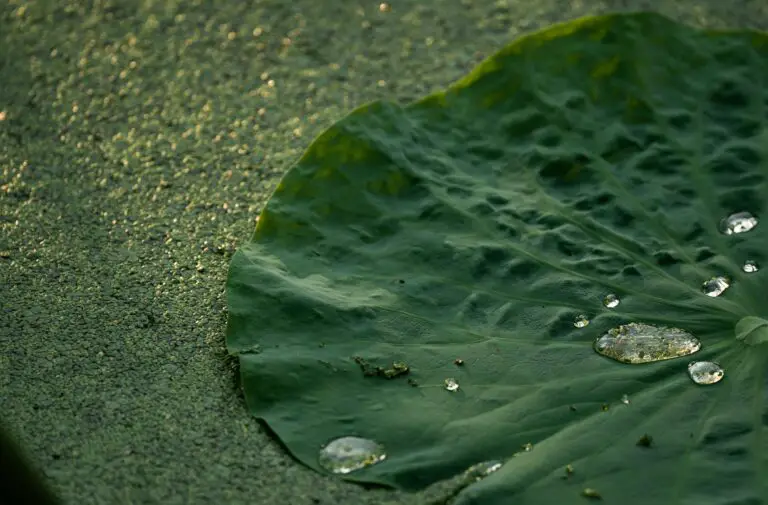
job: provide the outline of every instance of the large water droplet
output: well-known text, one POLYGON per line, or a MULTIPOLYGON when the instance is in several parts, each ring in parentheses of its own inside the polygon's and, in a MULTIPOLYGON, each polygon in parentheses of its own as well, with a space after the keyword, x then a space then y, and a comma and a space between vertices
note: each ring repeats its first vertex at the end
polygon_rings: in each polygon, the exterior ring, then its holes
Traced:
POLYGON ((464 477, 469 480, 478 481, 497 471, 503 466, 503 462, 496 460, 490 460, 471 465, 464 473, 464 477))
POLYGON ((631 323, 614 328, 595 340, 594 349, 600 354, 624 363, 636 364, 660 361, 689 355, 698 351, 701 346, 700 341, 693 335, 681 329, 655 326, 641 323, 631 323))
POLYGON ((740 213, 735 213, 722 220, 720 224, 720 231, 727 235, 743 233, 752 230, 758 223, 758 219, 748 212, 738 212, 740 213))
POLYGON ((691 378, 695 383, 705 385, 717 383, 724 377, 724 371, 719 364, 708 361, 701 361, 697 362, 691 362, 688 367, 688 372, 691 378))
POLYGON ((459 390, 459 385, 458 383, 455 379, 451 378, 447 378, 449 379, 445 379, 444 383, 445 389, 451 392, 454 392, 459 390))
POLYGON ((730 280, 726 277, 722 276, 718 276, 710 279, 706 281, 702 284, 702 291, 707 295, 711 297, 716 297, 721 295, 724 291, 730 287, 730 280))
POLYGON ((616 295, 612 293, 607 295, 603 298, 603 303, 605 307, 609 308, 613 308, 617 307, 620 303, 620 300, 617 295, 616 295))
POLYGON ((583 328, 587 326, 590 322, 586 315, 580 314, 575 318, 574 322, 574 326, 577 328, 583 328))
POLYGON ((380 462, 386 458, 385 448, 380 444, 369 439, 353 436, 347 436, 333 440, 320 450, 319 461, 321 466, 332 473, 341 474, 346 474, 380 462))
POLYGON ((751 260, 746 260, 742 268, 744 272, 749 273, 753 273, 758 271, 759 267, 755 261, 751 260))

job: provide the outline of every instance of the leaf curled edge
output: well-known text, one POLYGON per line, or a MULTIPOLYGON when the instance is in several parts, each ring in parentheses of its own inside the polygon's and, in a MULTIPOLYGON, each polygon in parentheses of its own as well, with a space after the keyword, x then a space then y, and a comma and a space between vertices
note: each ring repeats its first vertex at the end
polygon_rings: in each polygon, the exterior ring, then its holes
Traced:
POLYGON ((768 343, 768 321, 762 318, 754 316, 747 316, 739 320, 735 327, 735 333, 737 339, 745 342, 746 344, 755 346, 768 343))

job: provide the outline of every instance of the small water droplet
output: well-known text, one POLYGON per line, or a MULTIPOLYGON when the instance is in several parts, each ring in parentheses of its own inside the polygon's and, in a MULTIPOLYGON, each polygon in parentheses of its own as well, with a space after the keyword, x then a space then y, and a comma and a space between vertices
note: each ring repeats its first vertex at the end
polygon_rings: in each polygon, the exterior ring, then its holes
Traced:
POLYGON ((720 231, 727 235, 737 234, 747 232, 753 229, 758 224, 758 220, 750 212, 738 212, 731 215, 721 221, 720 226, 720 231))
POLYGON ((582 328, 587 326, 590 322, 586 315, 581 314, 576 317, 574 321, 574 326, 577 328, 582 328))
POLYGON ((453 378, 449 378, 444 380, 445 389, 451 392, 455 392, 455 391, 459 390, 459 386, 458 382, 454 379, 453 378))
POLYGON ((758 271, 759 267, 755 261, 751 260, 746 260, 742 268, 744 272, 749 273, 753 273, 758 271))
POLYGON ((628 405, 630 404, 630 400, 627 394, 623 394, 623 395, 621 398, 621 402, 626 405, 628 405))
POLYGON ((607 295, 606 295, 603 300, 603 305, 608 308, 613 308, 617 307, 620 303, 620 300, 617 295, 616 295, 612 293, 607 295))
POLYGON ((522 447, 523 451, 528 452, 532 451, 533 447, 533 444, 529 442, 530 443, 525 443, 522 447))
POLYGON ((714 297, 720 296, 724 291, 730 287, 730 280, 726 277, 722 276, 718 276, 710 279, 706 281, 702 284, 702 290, 707 296, 714 297))
POLYGON ((582 496, 592 499, 597 500, 602 500, 602 497, 600 493, 596 490, 592 488, 585 488, 582 492, 582 496))
POLYGON ((489 460, 482 462, 470 466, 464 473, 464 477, 469 480, 478 481, 499 470, 504 464, 498 460, 489 460))
POLYGON ((380 444, 372 440, 354 436, 347 436, 333 440, 320 450, 319 463, 324 469, 336 474, 346 474, 375 464, 385 459, 386 455, 384 447, 380 444))
POLYGON ((724 376, 724 371, 720 365, 714 362, 706 361, 701 361, 697 362, 691 362, 688 366, 688 372, 691 378, 695 383, 705 385, 713 384, 719 382, 724 376))
POLYGON ((593 349, 600 354, 624 363, 636 364, 660 361, 689 355, 698 351, 701 347, 700 341, 693 335, 681 329, 655 326, 641 323, 631 323, 614 328, 595 340, 593 349))

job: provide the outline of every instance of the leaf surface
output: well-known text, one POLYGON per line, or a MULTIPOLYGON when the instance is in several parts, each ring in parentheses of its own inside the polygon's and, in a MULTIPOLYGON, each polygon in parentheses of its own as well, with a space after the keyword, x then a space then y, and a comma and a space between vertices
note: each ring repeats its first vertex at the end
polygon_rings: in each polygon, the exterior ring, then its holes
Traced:
POLYGON ((462 472, 474 463, 498 459, 506 464, 484 479, 456 492, 455 504, 575 504, 591 493, 624 505, 659 504, 742 505, 765 503, 768 496, 766 424, 768 309, 764 271, 744 273, 745 260, 768 266, 768 224, 759 222, 768 198, 767 173, 768 36, 759 33, 699 31, 652 13, 587 17, 527 36, 509 45, 454 85, 407 107, 380 101, 361 107, 320 135, 284 178, 264 210, 252 240, 234 254, 229 277, 228 349, 239 356, 247 408, 267 423, 296 458, 317 470, 320 446, 348 434, 372 439, 386 446, 387 459, 344 477, 414 491, 462 472), (693 356, 642 364, 622 364, 595 353, 592 342, 612 328, 632 322, 683 329, 699 338, 703 348, 693 356), (691 360, 714 360, 725 368, 725 379, 708 387, 692 383, 685 370, 691 360), (723 234, 722 219, 737 212, 751 212, 759 224, 747 233, 723 234), (731 286, 719 297, 705 296, 701 284, 715 276, 727 276, 731 286), (408 374, 364 374, 403 362, 408 374), (621 303, 611 310, 602 304, 607 294, 616 294, 621 303), (443 382, 452 377, 460 387, 447 392, 443 382), (590 321, 584 328, 573 325, 580 314, 590 321))

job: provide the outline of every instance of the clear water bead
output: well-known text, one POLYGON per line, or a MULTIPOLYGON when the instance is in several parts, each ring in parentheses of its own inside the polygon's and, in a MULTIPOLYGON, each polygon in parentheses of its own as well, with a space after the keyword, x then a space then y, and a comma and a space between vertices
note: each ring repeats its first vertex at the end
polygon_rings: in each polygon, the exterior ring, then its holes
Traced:
POLYGON ((756 272, 760 269, 759 268, 756 262, 752 260, 746 260, 742 268, 744 272, 748 273, 752 273, 756 272))
POLYGON ((369 439, 353 436, 346 436, 334 440, 330 442, 320 450, 319 463, 324 469, 336 474, 346 474, 372 465, 384 460, 386 456, 385 449, 381 444, 369 439))
POLYGON ((464 472, 464 476, 467 480, 474 481, 478 481, 499 470, 504 464, 498 460, 490 460, 478 463, 471 466, 464 472))
POLYGON ((691 362, 688 366, 688 373, 692 380, 697 384, 707 385, 719 382, 724 376, 724 371, 720 365, 714 362, 706 361, 699 361, 697 362, 691 362))
POLYGON ((602 355, 624 363, 636 364, 654 362, 686 356, 697 352, 701 347, 701 343, 696 337, 682 329, 656 326, 642 323, 630 323, 612 329, 594 341, 594 350, 602 355))
POLYGON ((758 224, 758 219, 748 212, 739 212, 730 215, 722 220, 720 224, 720 231, 725 234, 728 235, 743 233, 750 231, 758 224))
POLYGON ((702 284, 702 290, 707 296, 714 297, 720 296, 724 291, 730 287, 730 280, 726 277, 722 276, 718 276, 710 279, 706 281, 702 284))
POLYGON ((447 378, 449 379, 445 379, 444 384, 445 389, 451 392, 454 392, 459 390, 459 385, 458 383, 455 379, 451 378, 447 378))
POLYGON ((620 303, 620 300, 617 295, 611 293, 611 294, 606 295, 603 300, 603 305, 608 308, 613 308, 617 307, 620 303))
POLYGON ((628 405, 630 404, 630 400, 627 394, 623 394, 621 398, 621 402, 626 405, 628 405))
POLYGON ((587 326, 590 322, 586 315, 581 314, 576 317, 574 321, 574 326, 577 328, 583 328, 587 326))

